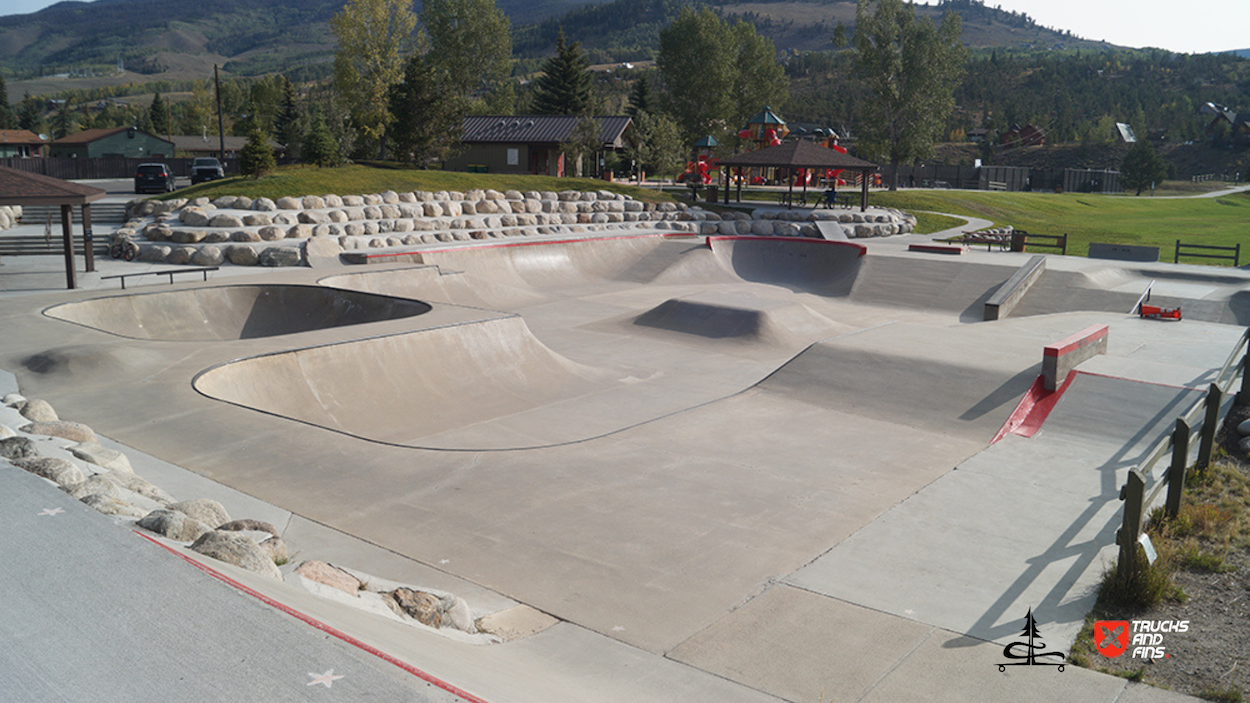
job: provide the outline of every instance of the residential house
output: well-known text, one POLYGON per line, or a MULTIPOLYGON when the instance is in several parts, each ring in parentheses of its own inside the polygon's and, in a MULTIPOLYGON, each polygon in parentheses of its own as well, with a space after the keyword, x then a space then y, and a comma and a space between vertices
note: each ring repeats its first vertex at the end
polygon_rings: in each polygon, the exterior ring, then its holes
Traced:
POLYGON ((121 127, 119 128, 95 129, 84 130, 53 141, 49 146, 50 157, 81 158, 122 157, 159 160, 174 157, 174 143, 133 127, 121 127))
POLYGON ((32 131, 20 130, 0 130, 0 158, 17 157, 43 157, 45 153, 46 141, 32 131))

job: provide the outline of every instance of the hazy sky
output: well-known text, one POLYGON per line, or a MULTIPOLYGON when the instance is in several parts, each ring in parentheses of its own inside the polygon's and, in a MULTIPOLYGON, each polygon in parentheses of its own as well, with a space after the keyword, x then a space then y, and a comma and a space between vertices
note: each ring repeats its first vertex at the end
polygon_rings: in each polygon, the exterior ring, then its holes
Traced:
MULTIPOLYGON (((1250 48, 1250 0, 1189 0, 1179 3, 1174 0, 987 0, 986 4, 1027 13, 1042 25, 1071 32, 1088 39, 1105 40, 1118 45, 1137 47, 1152 46, 1179 52, 1199 53, 1250 48)), ((28 13, 53 4, 52 0, 0 0, 0 15, 28 13)))

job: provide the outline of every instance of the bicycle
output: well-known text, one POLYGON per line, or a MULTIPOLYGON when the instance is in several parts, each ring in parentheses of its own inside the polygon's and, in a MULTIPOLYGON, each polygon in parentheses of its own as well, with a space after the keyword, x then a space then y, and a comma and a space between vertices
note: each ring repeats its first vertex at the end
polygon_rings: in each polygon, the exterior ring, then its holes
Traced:
POLYGON ((109 254, 112 259, 123 259, 127 261, 131 261, 139 254, 139 247, 132 241, 128 239, 122 239, 113 243, 109 249, 109 254))

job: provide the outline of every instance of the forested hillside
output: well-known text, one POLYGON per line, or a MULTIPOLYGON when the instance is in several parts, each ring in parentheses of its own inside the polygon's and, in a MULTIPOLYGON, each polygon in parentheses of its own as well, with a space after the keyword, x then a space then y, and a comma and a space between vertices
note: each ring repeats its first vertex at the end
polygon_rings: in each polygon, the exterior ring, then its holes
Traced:
MULTIPOLYGON (((967 74, 955 94, 957 108, 949 120, 947 137, 961 142, 973 128, 989 128, 991 137, 1014 124, 1034 123, 1044 129, 1050 142, 1106 143, 1116 139, 1115 122, 1128 122, 1139 136, 1174 142, 1205 139, 1205 127, 1212 117, 1199 114, 1199 106, 1208 101, 1250 111, 1250 60, 1231 54, 1186 55, 1159 51, 1018 51, 974 50, 967 63, 967 74)), ((788 58, 786 64, 791 80, 791 99, 784 112, 789 120, 818 123, 853 132, 864 96, 862 84, 854 78, 850 51, 838 52, 814 52, 788 58)))

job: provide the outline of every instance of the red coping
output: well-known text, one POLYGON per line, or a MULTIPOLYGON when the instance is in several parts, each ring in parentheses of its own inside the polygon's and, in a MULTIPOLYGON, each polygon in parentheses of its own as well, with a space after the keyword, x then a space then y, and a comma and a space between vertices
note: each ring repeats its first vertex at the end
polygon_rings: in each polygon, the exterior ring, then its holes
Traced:
POLYGON ((1009 433, 1019 435, 1027 438, 1035 435, 1041 428, 1062 395, 1075 379, 1080 372, 1074 371, 1068 375, 1063 384, 1055 391, 1045 391, 1043 376, 1039 375, 1029 390, 1023 397, 1015 410, 992 440, 991 444, 996 443, 1009 433))
POLYGON ((1099 340, 1107 336, 1110 328, 1104 324, 1090 327, 1055 343, 1044 347, 1044 357, 1056 357, 1065 355, 1099 340))
POLYGON ((196 560, 177 551, 147 535, 134 531, 136 535, 170 552, 210 576, 247 594, 311 626, 390 663, 423 680, 430 684, 472 703, 487 703, 484 700, 436 677, 412 666, 326 624, 273 599, 227 576, 196 560))

